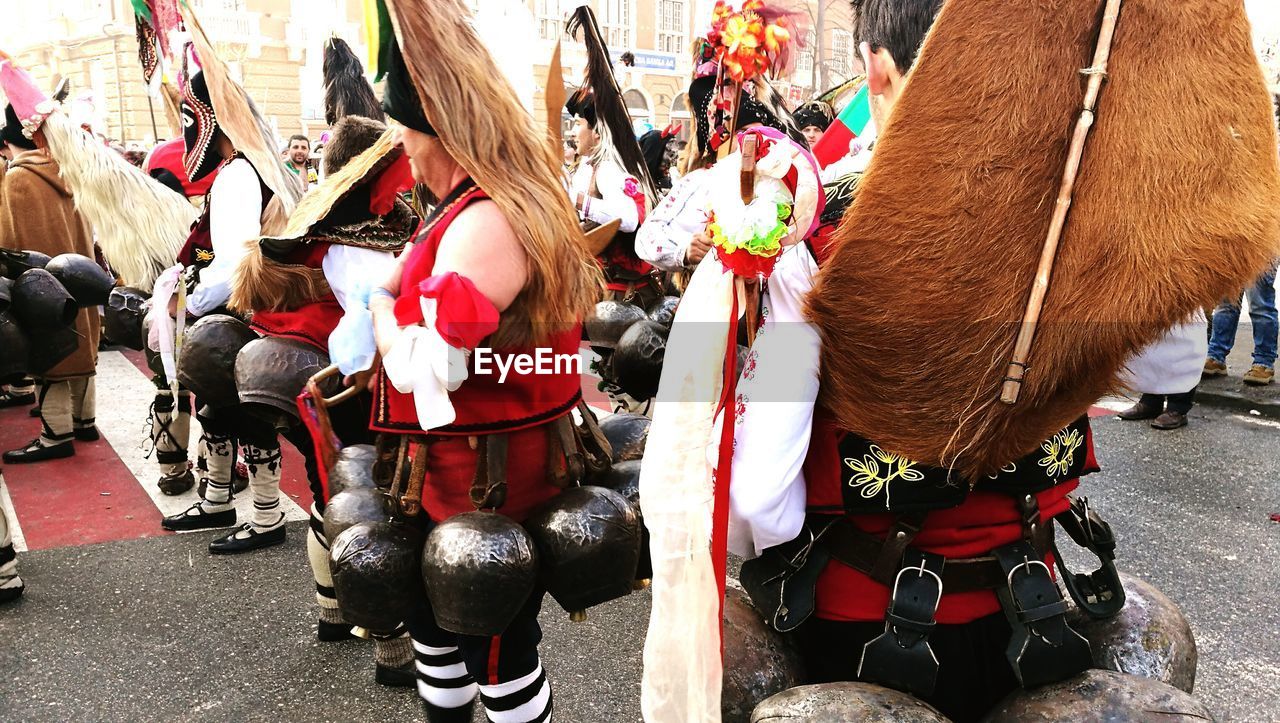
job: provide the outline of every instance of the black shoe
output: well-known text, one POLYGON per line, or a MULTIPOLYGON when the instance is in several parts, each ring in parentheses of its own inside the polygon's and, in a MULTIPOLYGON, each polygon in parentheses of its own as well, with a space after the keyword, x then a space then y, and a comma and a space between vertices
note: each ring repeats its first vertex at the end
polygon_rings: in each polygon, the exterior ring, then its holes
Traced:
POLYGON ((183 512, 162 519, 162 527, 167 530, 174 531, 189 531, 230 527, 236 525, 236 512, 234 508, 212 513, 204 512, 201 506, 202 502, 197 502, 183 512))
POLYGON ((317 630, 317 639, 321 642, 336 642, 351 639, 357 638, 351 631, 352 626, 347 623, 336 623, 319 620, 317 630))
POLYGON ((31 463, 49 460, 67 458, 75 455, 74 444, 70 441, 48 446, 43 445, 37 437, 24 447, 16 450, 7 451, 3 455, 3 462, 12 464, 31 463))
POLYGON ((1158 430, 1172 430, 1186 426, 1188 422, 1186 414, 1174 411, 1166 411, 1153 420, 1150 424, 1151 427, 1158 430))
POLYGON ((411 688, 416 686, 417 679, 414 661, 410 661, 405 667, 394 667, 377 664, 375 672, 375 682, 383 686, 399 688, 411 688))
POLYGON ((237 554, 284 543, 286 531, 283 525, 264 532, 258 532, 251 523, 245 523, 225 537, 215 540, 209 544, 209 553, 214 554, 237 554), (244 537, 236 537, 242 532, 249 533, 244 537))
POLYGON ((74 431, 74 436, 77 441, 88 442, 95 442, 101 439, 99 430, 93 425, 85 427, 77 427, 74 431))
POLYGON ((423 703, 428 723, 471 723, 475 704, 474 700, 464 706, 456 708, 442 708, 424 700, 423 703))
POLYGON ((174 496, 184 493, 192 488, 195 484, 193 473, 190 468, 181 473, 176 475, 163 475, 158 482, 158 487, 163 494, 169 496, 174 496))
POLYGON ((29 416, 33 418, 37 418, 41 417, 41 406, 37 405, 32 407, 29 411, 29 416))
POLYGON ((30 405, 35 403, 35 393, 20 394, 16 394, 6 391, 0 393, 0 408, 6 408, 30 405))
POLYGON ((1162 408, 1145 404, 1140 401, 1127 409, 1116 414, 1117 418, 1121 420, 1131 421, 1155 419, 1162 414, 1162 408))
POLYGON ((25 589, 25 585, 19 585, 15 587, 0 588, 0 604, 2 604, 14 601, 21 597, 25 589))

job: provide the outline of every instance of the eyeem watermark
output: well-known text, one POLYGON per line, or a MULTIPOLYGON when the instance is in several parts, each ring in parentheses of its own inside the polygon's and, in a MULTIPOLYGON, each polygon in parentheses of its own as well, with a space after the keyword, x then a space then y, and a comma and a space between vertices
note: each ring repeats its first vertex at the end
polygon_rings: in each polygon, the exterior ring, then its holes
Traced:
POLYGON ((472 354, 472 369, 475 375, 490 375, 497 371, 499 383, 505 383, 508 374, 513 371, 519 375, 558 375, 562 374, 581 375, 583 371, 583 359, 578 353, 555 353, 550 348, 538 347, 534 353, 517 353, 505 354, 486 347, 477 347, 472 354))

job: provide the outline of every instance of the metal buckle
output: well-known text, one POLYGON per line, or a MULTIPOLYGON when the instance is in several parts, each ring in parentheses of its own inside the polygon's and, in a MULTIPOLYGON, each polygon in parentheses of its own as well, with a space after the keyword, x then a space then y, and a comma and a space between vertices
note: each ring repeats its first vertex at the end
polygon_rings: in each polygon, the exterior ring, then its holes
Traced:
POLYGON ((1030 560, 1028 556, 1024 556, 1024 561, 1013 567, 1009 572, 1007 576, 1007 583, 1012 593, 1013 578, 1019 569, 1027 568, 1027 574, 1031 576, 1031 566, 1038 566, 1044 569, 1046 575, 1051 576, 1050 568, 1041 560, 1030 560))
POLYGON ((909 566, 901 568, 895 577, 894 584, 891 593, 891 602, 897 599, 898 590, 902 575, 910 571, 916 571, 919 577, 923 577, 925 573, 932 577, 937 587, 937 594, 931 617, 936 617, 936 613, 940 603, 942 592, 943 584, 939 575, 925 567, 922 559, 919 566, 909 566))

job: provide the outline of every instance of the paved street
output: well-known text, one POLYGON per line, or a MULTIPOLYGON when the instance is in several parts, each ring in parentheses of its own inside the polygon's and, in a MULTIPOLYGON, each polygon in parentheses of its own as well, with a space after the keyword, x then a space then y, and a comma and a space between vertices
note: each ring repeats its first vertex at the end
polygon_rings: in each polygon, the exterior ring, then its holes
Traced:
MULTIPOLYGON (((204 551, 212 533, 172 535, 159 531, 160 505, 186 506, 187 500, 152 499, 153 464, 138 446, 147 402, 144 376, 126 356, 105 354, 99 417, 108 440, 82 449, 77 457, 40 467, 7 467, 0 502, 13 507, 23 531, 18 565, 29 590, 20 602, 0 609, 0 721, 361 721, 422 719, 413 694, 374 685, 371 644, 359 642, 321 644, 314 640, 313 586, 304 553, 305 522, 292 522, 286 545, 240 557, 214 558, 204 551)), ((1095 419, 1098 454, 1104 470, 1081 487, 1118 530, 1123 568, 1153 582, 1183 606, 1196 631, 1201 655, 1197 692, 1223 721, 1280 721, 1280 611, 1275 607, 1280 568, 1280 526, 1267 516, 1280 510, 1280 422, 1246 412, 1197 406, 1189 428, 1165 434, 1105 416, 1095 419)), ((647 593, 593 610, 587 623, 571 623, 549 598, 543 614, 545 663, 555 687, 557 721, 637 721, 640 652, 647 616, 647 593)), ((23 409, 0 411, 0 442, 12 447, 28 439, 36 426, 23 409)), ((299 521, 307 499, 297 458, 289 457, 285 485, 299 521)))

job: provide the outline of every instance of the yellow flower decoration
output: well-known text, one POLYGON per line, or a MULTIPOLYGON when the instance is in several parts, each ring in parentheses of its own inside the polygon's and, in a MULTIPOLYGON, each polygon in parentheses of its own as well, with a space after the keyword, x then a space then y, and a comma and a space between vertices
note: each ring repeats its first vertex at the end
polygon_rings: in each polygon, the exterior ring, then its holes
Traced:
POLYGON ((1075 452, 1083 443, 1083 437, 1077 429, 1059 431, 1055 436, 1042 444, 1042 449, 1047 455, 1037 462, 1051 477, 1059 477, 1067 474, 1072 465, 1075 452))
POLYGON ((845 458, 844 463, 855 473, 849 485, 859 489, 860 495, 866 499, 872 499, 884 491, 887 509, 889 506, 890 483, 896 480, 911 482, 918 482, 924 480, 924 474, 915 467, 917 463, 894 453, 888 452, 873 444, 870 448, 871 455, 864 455, 861 459, 845 458))

